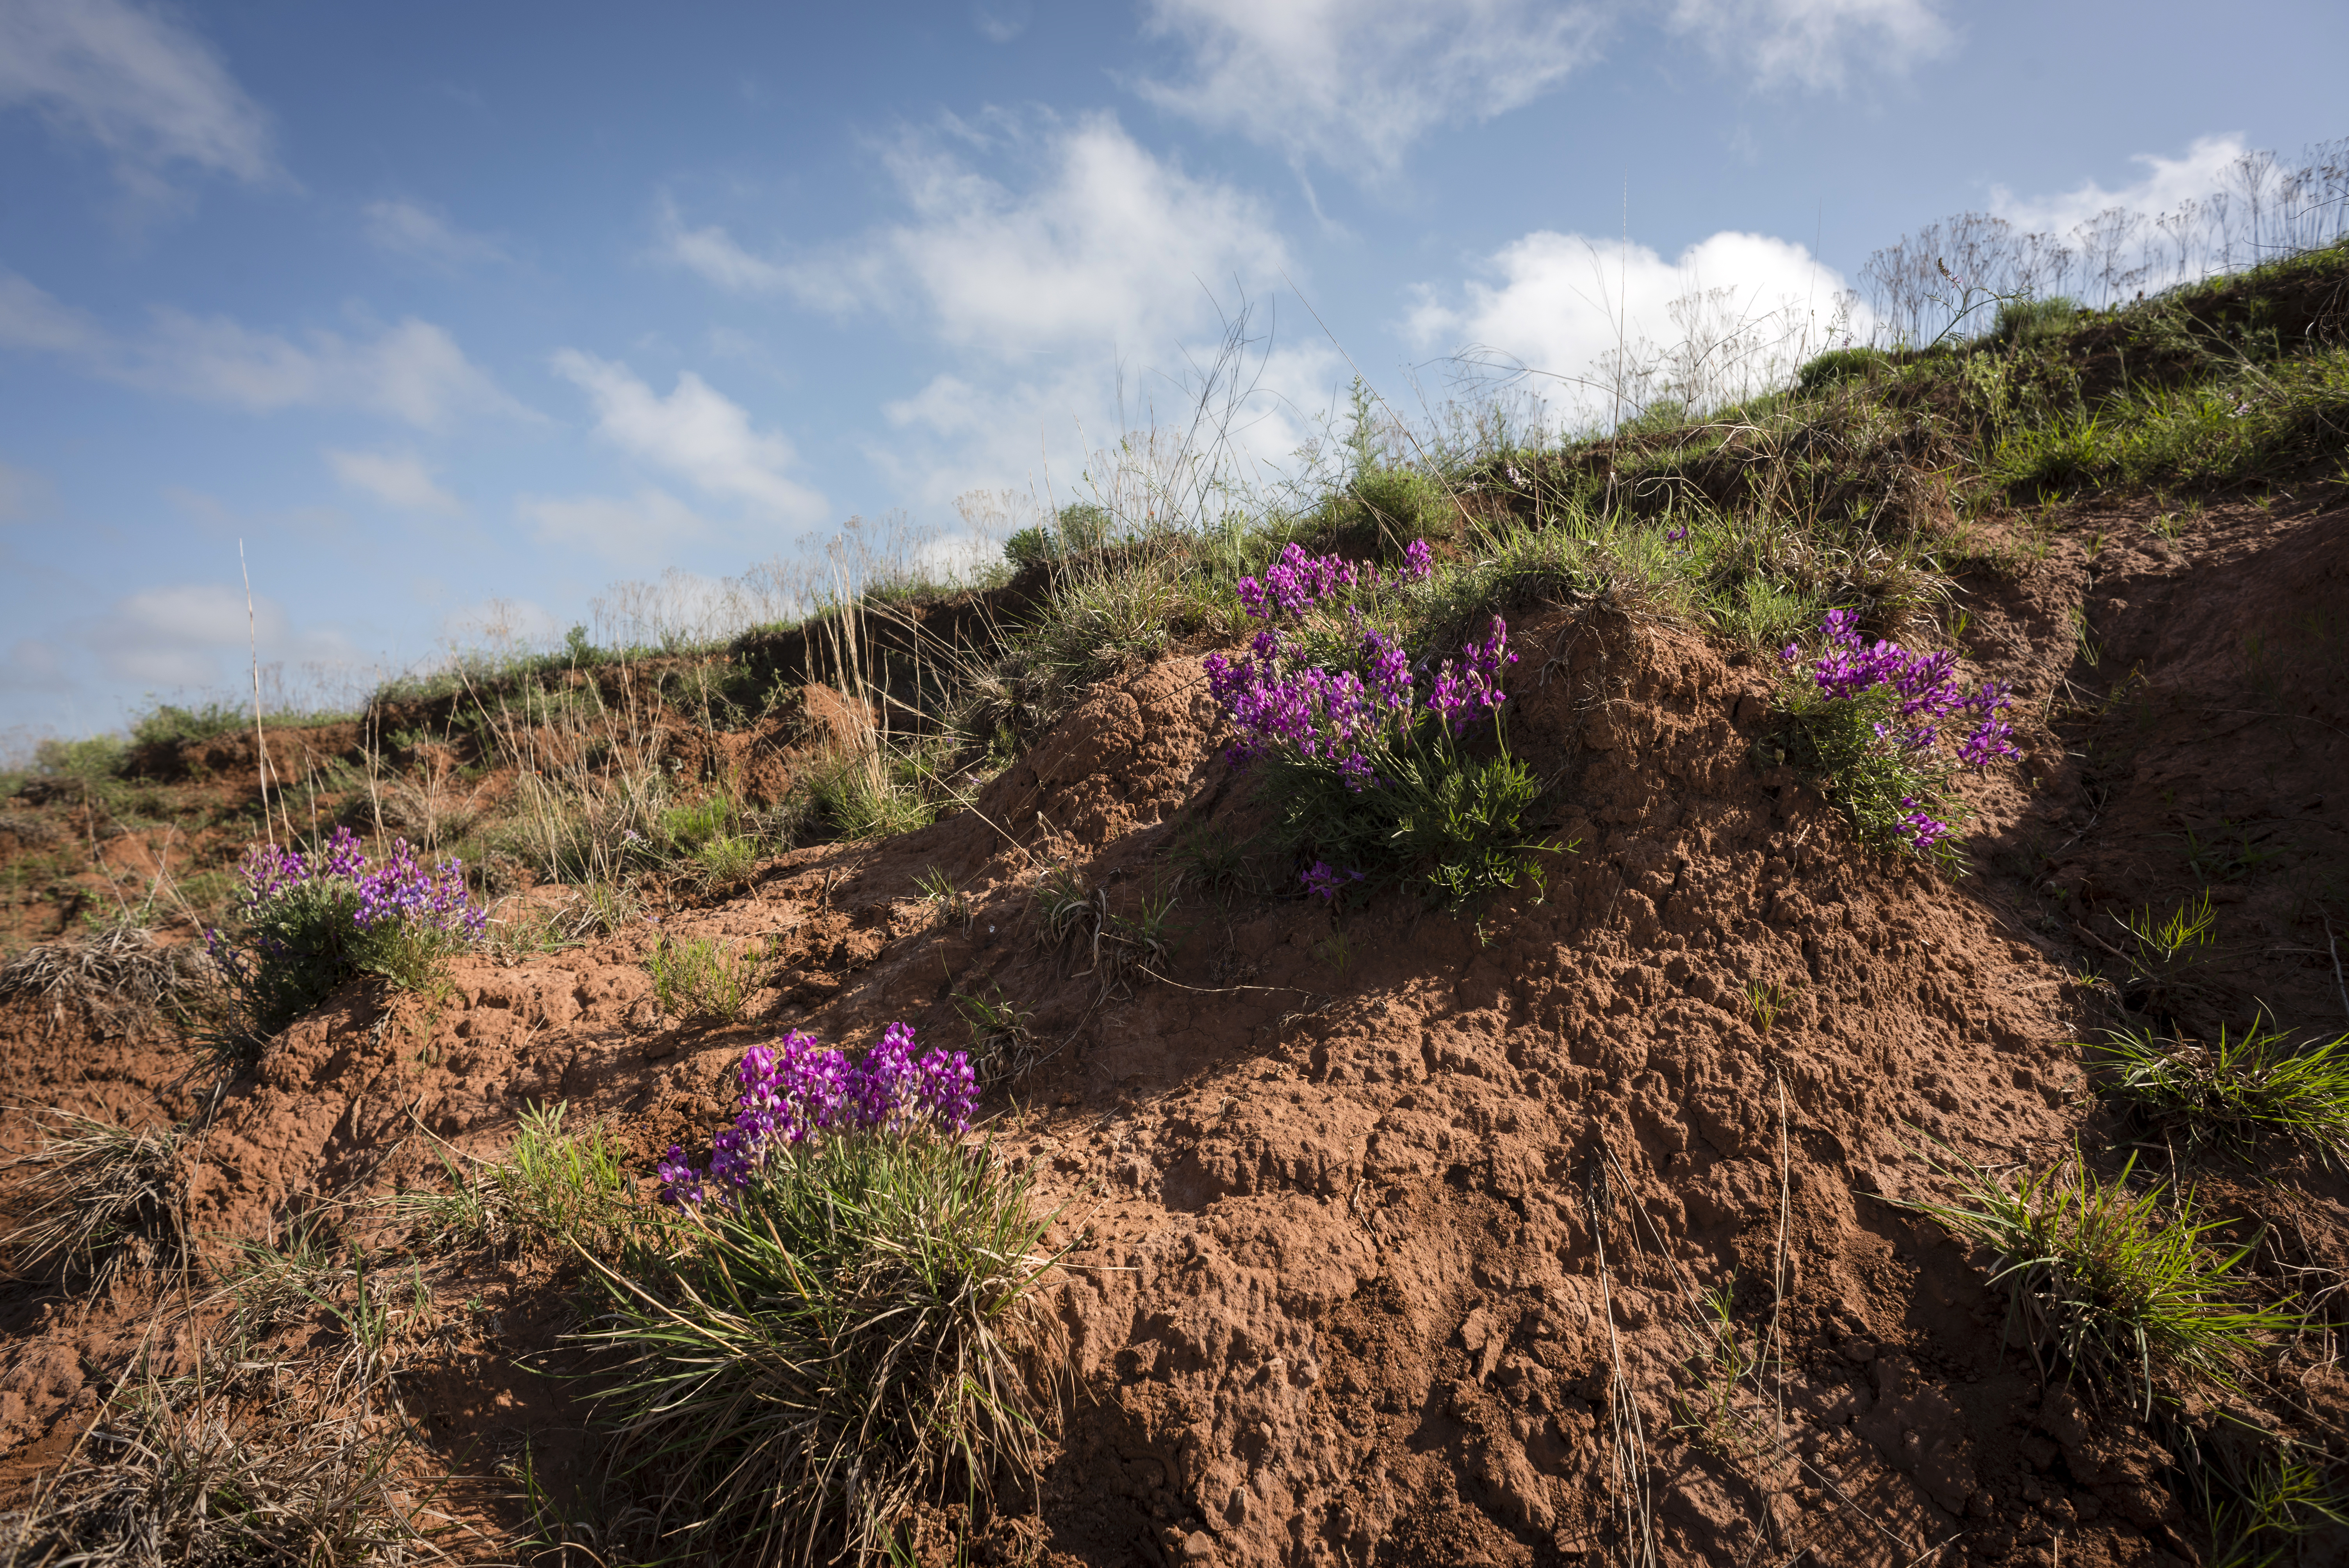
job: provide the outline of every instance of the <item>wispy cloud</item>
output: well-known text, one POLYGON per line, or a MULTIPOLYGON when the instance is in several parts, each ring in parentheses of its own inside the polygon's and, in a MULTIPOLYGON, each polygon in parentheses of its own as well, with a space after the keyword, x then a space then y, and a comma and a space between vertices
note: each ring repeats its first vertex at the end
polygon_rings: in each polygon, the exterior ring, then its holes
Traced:
POLYGON ((462 510, 460 503, 436 482, 432 471, 419 457, 409 453, 385 453, 328 449, 324 455, 331 469, 345 486, 371 495, 387 505, 402 510, 454 516, 462 510))
POLYGON ((819 521, 828 508, 824 498, 789 475, 798 461, 794 445, 781 433, 754 429, 747 411, 690 372, 681 373, 673 392, 663 398, 626 366, 567 348, 554 356, 554 369, 586 391, 597 412, 596 434, 627 454, 682 477, 709 494, 745 503, 768 519, 795 523, 819 521))
POLYGON ((1214 313, 1211 293, 1269 287, 1291 263, 1288 249, 1264 203, 1235 185, 1190 173, 1137 144, 1110 115, 1092 115, 1072 123, 1043 118, 995 117, 986 127, 961 127, 960 148, 935 137, 908 137, 885 160, 908 216, 824 253, 783 263, 749 255, 721 230, 675 231, 670 253, 713 281, 745 288, 784 290, 809 306, 843 312, 871 307, 903 315, 952 346, 1014 359, 1073 348, 1101 358, 1118 349, 1157 349, 1214 313), (995 154, 992 172, 974 160, 973 152, 995 154))
POLYGON ((1671 30, 1698 41, 1726 71, 1749 74, 1758 87, 1828 91, 1844 89, 1854 72, 1899 74, 1953 47, 1957 36, 1932 0, 1672 0, 1669 22, 1671 30))
POLYGON ((1177 80, 1142 80, 1137 88, 1149 101, 1216 129, 1232 130, 1301 160, 1309 159, 1363 177, 1389 173, 1414 142, 1441 125, 1491 119, 1532 102, 1596 55, 1614 16, 1612 5, 1557 4, 1554 0, 1152 0, 1146 27, 1185 46, 1191 68, 1177 80))
POLYGON ((26 468, 0 462, 0 525, 27 521, 48 505, 51 498, 51 487, 46 477, 26 468))
POLYGON ((980 0, 971 7, 973 23, 978 31, 991 42, 1000 45, 1010 43, 1027 32, 1033 20, 1033 0, 980 0))
POLYGON ((2228 188, 2230 172, 2249 150, 2240 133, 2199 137, 2181 158, 2170 159, 2156 154, 2136 154, 2132 160, 2145 169, 2145 178, 2117 189, 2106 189, 2091 179, 2065 192, 2020 198, 2003 185, 1992 188, 1992 212, 2026 230, 2064 234, 2105 211, 2116 208, 2147 216, 2170 211, 2184 203, 2228 188))
POLYGON ((757 255, 740 245, 724 226, 687 227, 682 222, 673 202, 664 200, 661 205, 659 255, 723 289, 742 294, 779 293, 792 289, 794 280, 792 269, 757 255))
POLYGON ((682 550, 710 538, 713 529, 682 501, 657 489, 648 487, 629 497, 583 496, 565 498, 522 496, 516 509, 539 542, 551 545, 587 551, 619 567, 636 568, 669 562, 682 550))
POLYGON ((250 328, 222 315, 199 316, 164 305, 152 308, 145 333, 122 335, 12 273, 0 272, 0 346, 58 355, 90 376, 160 394, 264 412, 290 407, 346 407, 367 409, 423 428, 438 427, 461 412, 537 418, 469 360, 444 328, 411 316, 381 330, 371 340, 354 340, 321 329, 305 334, 302 342, 250 328))
POLYGON ((106 151, 124 184, 140 195, 167 195, 166 172, 180 165, 256 183, 283 179, 268 117, 241 88, 210 45, 170 15, 119 0, 10 0, 0 7, 0 107, 30 108, 62 134, 88 139, 106 151))
POLYGON ((383 251, 441 271, 455 272, 475 265, 509 260, 505 248, 494 239, 460 228, 440 212, 412 201, 386 199, 368 202, 362 210, 363 230, 369 242, 383 251))
POLYGON ((80 639, 108 676, 157 689, 212 687, 255 649, 265 662, 296 661, 316 665, 349 665, 358 662, 347 638, 333 626, 296 626, 278 602, 259 593, 251 600, 251 623, 244 589, 234 583, 183 583, 146 588, 120 598, 84 629, 80 639))

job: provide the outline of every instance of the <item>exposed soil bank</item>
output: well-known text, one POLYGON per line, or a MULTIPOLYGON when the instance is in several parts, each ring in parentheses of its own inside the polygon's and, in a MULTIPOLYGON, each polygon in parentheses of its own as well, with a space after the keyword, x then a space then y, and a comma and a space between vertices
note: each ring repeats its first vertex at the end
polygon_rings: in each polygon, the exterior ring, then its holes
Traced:
MULTIPOLYGON (((1512 743, 1553 785, 1564 853, 1547 882, 1458 920, 1392 896, 1337 915, 1286 889, 1268 897, 1182 882, 1190 835, 1245 838, 1261 810, 1226 766, 1193 652, 1103 686, 964 813, 899 840, 795 851, 736 895, 666 917, 671 934, 771 939, 781 954, 745 1023, 705 1030, 661 1017, 641 964, 649 931, 513 964, 461 960, 440 998, 347 991, 275 1041, 186 1159, 191 1227, 216 1258, 325 1204, 440 1181, 442 1149, 497 1155, 526 1105, 555 1100, 611 1116, 643 1153, 708 1134, 740 1048, 789 1026, 858 1043, 901 1018, 939 1044, 968 1037, 952 995, 999 995, 1028 1014, 1043 1061, 990 1104, 993 1137, 1032 1167, 1073 1251, 1050 1285, 1075 1378, 1061 1446, 1033 1511, 998 1522, 989 1549, 1053 1563, 2187 1563, 2204 1560, 2168 1449, 2111 1390, 2049 1384, 2003 1338, 2005 1304, 1968 1253, 1894 1199, 1940 1193, 1933 1161, 2036 1165, 2105 1136, 2076 1044, 2131 1009, 2205 1038, 2265 1010, 2313 1037, 2349 1027, 2331 957, 2349 904, 2349 508, 2222 507, 2177 542, 2149 532, 2144 507, 2080 509, 2024 573, 1963 583, 1968 675, 2013 681, 2032 714, 2023 767, 1979 789, 1968 879, 1862 853, 1826 801, 1789 771, 1759 764, 1774 671, 1608 603, 1513 607, 1512 743), (1114 968, 1038 944, 1029 890, 1045 864, 1069 865, 1118 913, 1172 890, 1182 939, 1164 969, 1114 968), (2190 983, 2153 998, 2083 982, 2127 940, 2113 915, 2209 888, 2219 935, 2190 983), (1772 1357, 1718 1409, 1706 1388, 1708 1292, 1724 1301, 1740 1353, 1772 1357), (914 880, 935 867, 971 895, 969 918, 939 924, 914 880)), ((593 1475, 571 1390, 533 1368, 569 1321, 543 1264, 469 1260, 426 1280, 440 1303, 483 1303, 412 1385, 440 1462, 481 1478, 530 1445, 562 1486, 593 1475)), ((22 1282, 0 1293, 0 1472, 18 1481, 65 1451, 170 1302, 129 1288, 93 1305, 22 1282)), ((125 1120, 185 1115, 164 1041, 18 1001, 0 1020, 0 1143, 28 1146, 28 1109, 53 1105, 125 1120)), ((2255 1269, 2349 1267, 2349 1186, 2312 1161, 2202 1171, 2204 1199, 2276 1225, 2255 1269)), ((2338 1457, 2349 1394, 2328 1329, 2281 1348, 2242 1406, 2338 1457)), ((525 1555, 510 1488, 485 1480, 461 1493, 482 1559, 525 1555)), ((2305 1562, 2349 1557, 2342 1541, 2313 1541, 2305 1562)))

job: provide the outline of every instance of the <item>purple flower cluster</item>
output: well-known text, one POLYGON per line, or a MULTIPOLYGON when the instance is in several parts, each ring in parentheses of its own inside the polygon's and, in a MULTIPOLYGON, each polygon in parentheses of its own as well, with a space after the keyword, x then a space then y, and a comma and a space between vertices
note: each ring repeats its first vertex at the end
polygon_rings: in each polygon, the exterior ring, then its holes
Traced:
MULTIPOLYGON (((2012 708, 2012 687, 1992 680, 1969 692, 1957 681, 1955 652, 1914 653, 1885 639, 1868 645, 1857 631, 1856 611, 1830 610, 1822 626, 1823 647, 1812 663, 1811 678, 1817 690, 1831 700, 1855 701, 1881 687, 1892 694, 1894 719, 1873 725, 1876 738, 1920 758, 1938 748, 1944 727, 1954 724, 1966 731, 1954 748, 1959 763, 1977 770, 2021 755, 2012 740, 2013 727, 2002 716, 2012 708)), ((1921 851, 1951 836, 1951 826, 1906 796, 1894 830, 1921 851)), ((1790 642, 1781 652, 1781 660, 1791 667, 1801 658, 1801 645, 1790 642)))
POLYGON ((395 841, 389 858, 369 870, 362 858, 356 879, 360 903, 354 917, 357 926, 367 930, 386 920, 402 920, 479 942, 485 934, 486 911, 471 903, 467 895, 461 861, 451 859, 434 872, 419 864, 414 849, 402 839, 395 841))
MULTIPOLYGON (((1946 650, 1932 654, 1912 653, 1888 640, 1866 645, 1857 631, 1856 612, 1838 610, 1828 612, 1821 630, 1826 645, 1813 664, 1813 680, 1818 690, 1830 698, 1853 701, 1876 686, 1889 687, 1897 696, 1898 725, 1878 725, 1877 734, 1911 751, 1929 751, 1937 744, 1942 725, 1952 718, 1973 721, 1958 748, 1960 761, 1977 769, 2020 754, 2012 743, 2013 727, 2000 716, 2012 708, 2011 688, 1988 680, 1973 692, 1963 691, 1955 676, 1956 653, 1946 650)), ((1780 655, 1790 665, 1801 656, 1799 645, 1789 643, 1780 655)))
MULTIPOLYGON (((1238 733, 1229 753, 1237 763, 1277 748, 1294 757, 1331 765, 1356 793, 1382 783, 1371 758, 1372 752, 1408 745, 1417 688, 1407 654, 1398 640, 1357 619, 1357 667, 1332 669, 1302 661, 1296 645, 1273 627, 1258 632, 1247 652, 1233 659, 1211 653, 1203 661, 1211 696, 1223 707, 1238 733)), ((1502 670, 1518 657, 1506 645, 1506 623, 1495 615, 1484 639, 1464 644, 1458 660, 1447 660, 1436 670, 1425 708, 1456 739, 1479 714, 1495 711, 1503 705, 1502 670)))
POLYGON ((967 1052, 936 1049, 916 1056, 914 1028, 901 1022, 888 1025, 880 1040, 854 1061, 841 1049, 822 1047, 812 1034, 791 1031, 775 1045, 750 1047, 737 1069, 740 1092, 733 1124, 715 1136, 707 1171, 698 1170, 680 1146, 673 1145, 657 1165, 664 1202, 690 1206, 745 1187, 777 1151, 827 1133, 874 1132, 905 1133, 923 1126, 958 1133, 968 1130, 979 1091, 967 1052))
POLYGON ((301 884, 316 880, 357 881, 368 864, 359 840, 347 827, 337 827, 325 846, 313 858, 289 846, 257 844, 249 849, 241 864, 241 900, 247 913, 301 884))
POLYGON ((1334 902, 1338 894, 1348 882, 1363 881, 1363 873, 1358 871, 1334 869, 1325 861, 1318 861, 1299 877, 1308 892, 1328 903, 1334 902))
POLYGON ((1429 706, 1439 716, 1456 739, 1478 711, 1496 711, 1506 697, 1499 686, 1503 666, 1517 662, 1517 655, 1506 647, 1506 624, 1497 614, 1492 619, 1485 641, 1464 644, 1460 662, 1446 660, 1437 673, 1429 706))
POLYGON ((433 872, 419 865, 414 850, 403 840, 396 840, 389 858, 380 865, 371 865, 359 840, 347 827, 337 827, 323 847, 308 855, 289 846, 254 845, 242 861, 240 899, 248 920, 265 905, 298 887, 319 882, 340 882, 355 885, 360 900, 353 921, 364 930, 388 919, 408 919, 477 942, 484 935, 487 912, 471 903, 466 892, 461 861, 452 858, 433 872))
POLYGON ((1361 584, 1390 582, 1395 584, 1425 579, 1433 571, 1432 549, 1423 538, 1413 542, 1405 551, 1405 564, 1392 574, 1381 574, 1376 568, 1348 561, 1335 554, 1311 557, 1292 541, 1261 577, 1242 577, 1237 585, 1237 594, 1247 615, 1269 621, 1283 615, 1297 616, 1323 601, 1361 584))
POLYGON ((1332 670, 1297 661, 1294 646, 1273 628, 1259 632, 1247 651, 1232 661, 1213 653, 1203 661, 1212 695, 1232 718, 1239 737, 1230 750, 1235 761, 1244 761, 1271 748, 1335 766, 1356 792, 1377 782, 1365 750, 1409 718, 1413 687, 1405 654, 1372 627, 1362 630, 1362 659, 1371 677, 1352 669, 1332 670))

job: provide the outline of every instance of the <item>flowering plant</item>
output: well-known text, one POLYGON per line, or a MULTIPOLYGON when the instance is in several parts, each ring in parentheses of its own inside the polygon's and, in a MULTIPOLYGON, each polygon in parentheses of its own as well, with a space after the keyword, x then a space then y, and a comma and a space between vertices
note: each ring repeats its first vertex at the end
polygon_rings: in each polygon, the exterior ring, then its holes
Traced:
POLYGON ((1499 721, 1506 666, 1517 661, 1499 615, 1454 655, 1413 661, 1401 635, 1373 621, 1353 599, 1397 595, 1433 574, 1433 551, 1422 539, 1407 548, 1404 565, 1390 573, 1332 556, 1311 557, 1292 542, 1261 577, 1242 577, 1236 592, 1247 614, 1267 624, 1237 656, 1212 653, 1202 661, 1211 692, 1236 731, 1227 754, 1239 765, 1261 765, 1292 848, 1312 861, 1300 879, 1305 891, 1328 902, 1373 872, 1395 873, 1418 865, 1456 903, 1478 888, 1512 884, 1534 849, 1519 821, 1538 790, 1523 767, 1508 757, 1499 721), (1490 717, 1499 758, 1475 760, 1461 747, 1473 726, 1490 717))
POLYGON ((880 1040, 854 1060, 842 1049, 821 1047, 813 1035, 792 1030, 772 1046, 751 1046, 737 1068, 738 1110, 730 1126, 715 1135, 707 1168, 697 1168, 681 1146, 673 1144, 657 1166, 665 1202, 691 1206, 709 1200, 730 1201, 730 1193, 746 1187, 772 1159, 787 1149, 829 1135, 968 1130, 979 1092, 967 1052, 935 1049, 915 1056, 915 1029, 900 1021, 887 1026, 880 1040))
POLYGON ((225 973, 252 1026, 271 1034, 357 973, 376 973, 402 985, 419 985, 449 950, 483 938, 487 913, 466 894, 461 861, 452 859, 435 870, 423 867, 406 841, 397 841, 385 861, 372 865, 356 834, 339 826, 326 842, 306 852, 291 846, 255 845, 241 862, 237 901, 240 932, 234 936, 218 927, 205 931, 206 944, 225 973))
POLYGON ((1955 764, 1978 772, 2021 755, 2012 740, 2012 688, 1992 680, 1969 690, 1957 680, 1954 651, 1916 652, 1886 639, 1868 643, 1858 631, 1856 612, 1837 609, 1826 614, 1805 682, 1802 644, 1790 641, 1779 655, 1795 684, 1785 701, 1814 770, 1832 780, 1838 800, 1864 836, 1954 863, 1954 807, 1947 800, 1944 743, 1952 741, 1955 764))

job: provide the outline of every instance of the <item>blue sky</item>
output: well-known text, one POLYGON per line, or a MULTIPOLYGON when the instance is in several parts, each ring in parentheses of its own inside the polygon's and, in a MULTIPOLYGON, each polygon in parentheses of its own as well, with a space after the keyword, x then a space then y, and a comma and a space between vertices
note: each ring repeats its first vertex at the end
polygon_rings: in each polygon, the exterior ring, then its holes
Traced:
POLYGON ((1664 340, 1671 298, 1700 286, 1819 318, 1875 248, 1934 218, 1979 208, 2058 231, 2117 201, 2151 210, 2211 189, 2243 148, 2298 149, 2349 129, 2336 67, 2349 54, 2349 7, 2285 0, 2207 6, 1951 5, 1942 0, 1690 0, 1557 6, 1494 0, 1159 0, 1087 5, 1011 0, 918 6, 151 4, 138 0, 0 0, 0 733, 109 728, 150 699, 229 693, 248 678, 242 540, 261 652, 290 694, 325 693, 500 634, 540 638, 647 599, 609 586, 678 571, 681 593, 893 511, 952 542, 969 533, 957 496, 1073 494, 1089 449, 1184 407, 1183 381, 1242 301, 1263 330, 1242 447, 1257 478, 1274 477, 1358 368, 1404 407, 1447 387, 1447 355, 1474 343, 1569 376, 1630 326, 1664 340))

